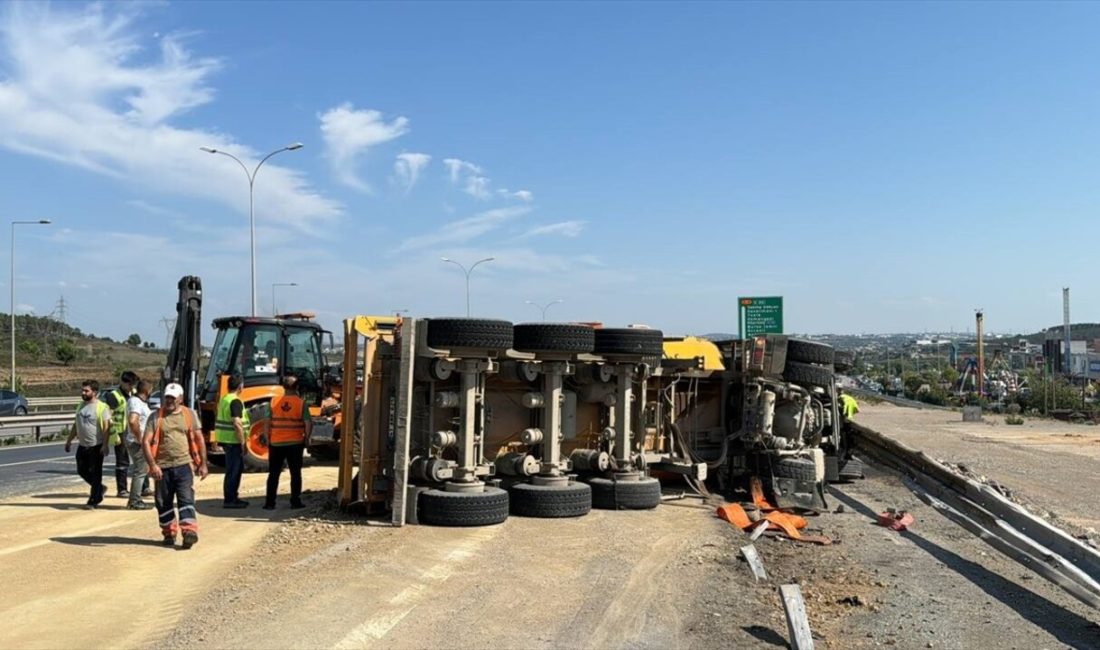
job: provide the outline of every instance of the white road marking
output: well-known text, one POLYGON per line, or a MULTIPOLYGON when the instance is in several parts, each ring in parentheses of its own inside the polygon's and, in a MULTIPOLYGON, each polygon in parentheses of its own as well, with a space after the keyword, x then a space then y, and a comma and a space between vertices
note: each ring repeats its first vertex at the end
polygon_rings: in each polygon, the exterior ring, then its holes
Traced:
POLYGON ((355 628, 334 646, 337 650, 351 650, 368 646, 371 642, 379 640, 395 627, 427 597, 432 587, 443 583, 455 574, 461 563, 470 558, 486 543, 496 535, 500 527, 495 526, 470 531, 470 536, 453 549, 439 562, 422 572, 419 582, 411 584, 389 600, 389 607, 382 607, 378 613, 355 628))
POLYGON ((71 456, 61 456, 63 457, 58 457, 43 459, 13 462, 13 463, 0 464, 0 467, 7 467, 28 464, 44 462, 54 462, 62 460, 71 460, 71 456))
MULTIPOLYGON (((59 537, 74 537, 102 531, 127 525, 133 522, 126 521, 122 521, 91 528, 67 534, 59 537)), ((0 556, 6 555, 53 543, 53 539, 46 539, 0 550, 0 556)))

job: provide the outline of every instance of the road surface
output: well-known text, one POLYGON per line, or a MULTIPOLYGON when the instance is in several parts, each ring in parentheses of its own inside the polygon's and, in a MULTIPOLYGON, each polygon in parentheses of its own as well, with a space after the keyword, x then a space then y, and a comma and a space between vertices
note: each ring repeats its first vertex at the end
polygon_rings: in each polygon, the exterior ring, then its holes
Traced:
MULTIPOLYGON (((75 440, 73 450, 66 455, 63 442, 56 442, 33 445, 15 445, 0 448, 0 499, 49 491, 51 487, 68 489, 83 484, 76 471, 75 452, 75 440)), ((104 477, 112 478, 114 471, 114 456, 113 452, 104 462, 104 477)))

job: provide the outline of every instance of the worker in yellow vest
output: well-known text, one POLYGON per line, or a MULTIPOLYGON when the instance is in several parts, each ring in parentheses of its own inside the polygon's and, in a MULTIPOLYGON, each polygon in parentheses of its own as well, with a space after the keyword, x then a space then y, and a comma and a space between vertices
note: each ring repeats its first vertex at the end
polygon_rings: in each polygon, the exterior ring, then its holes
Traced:
POLYGON ((859 407, 857 401, 852 397, 846 393, 840 393, 840 409, 843 421, 851 421, 859 411, 859 407))
POLYGON ((280 476, 284 462, 288 466, 291 478, 291 489, 290 506, 295 509, 305 507, 301 500, 303 454, 313 428, 308 409, 298 393, 298 382, 295 376, 289 375, 283 380, 284 395, 271 399, 271 424, 269 432, 269 469, 264 510, 274 510, 280 476))
POLYGON ((244 468, 244 456, 247 452, 247 443, 251 425, 249 416, 240 397, 243 380, 241 376, 234 374, 227 378, 227 393, 219 402, 216 415, 214 438, 225 452, 225 473, 223 481, 223 507, 236 509, 248 507, 248 502, 239 498, 239 489, 244 468))

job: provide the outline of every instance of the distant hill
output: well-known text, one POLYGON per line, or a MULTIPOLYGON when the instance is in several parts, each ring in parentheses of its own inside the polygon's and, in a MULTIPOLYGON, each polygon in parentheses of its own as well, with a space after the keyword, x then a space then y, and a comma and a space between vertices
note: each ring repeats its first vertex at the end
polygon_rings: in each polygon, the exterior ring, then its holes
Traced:
MULTIPOLYGON (((53 396, 78 393, 80 382, 92 378, 104 385, 115 384, 123 370, 134 370, 140 377, 156 380, 167 358, 164 351, 146 347, 151 344, 138 341, 132 344, 84 333, 80 329, 50 318, 30 315, 16 315, 16 373, 19 386, 30 396, 53 396)), ((0 318, 0 365, 0 381, 6 389, 10 384, 10 316, 3 313, 0 318)))
MULTIPOLYGON (((1072 340, 1082 340, 1091 341, 1095 339, 1100 339, 1100 323, 1077 323, 1070 326, 1072 340)), ((1035 333, 1022 336, 1032 343, 1041 344, 1048 332, 1056 333, 1061 339, 1064 325, 1055 325, 1035 333)))

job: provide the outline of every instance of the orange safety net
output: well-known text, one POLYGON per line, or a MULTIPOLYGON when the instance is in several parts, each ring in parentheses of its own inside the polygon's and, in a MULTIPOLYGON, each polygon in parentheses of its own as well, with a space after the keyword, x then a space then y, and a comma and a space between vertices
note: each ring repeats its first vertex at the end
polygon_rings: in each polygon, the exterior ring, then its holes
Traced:
MULTIPOLYGON (((833 540, 823 536, 803 535, 800 531, 809 525, 805 518, 779 509, 768 502, 763 493, 762 484, 757 476, 750 480, 750 493, 754 503, 761 511, 766 513, 760 520, 768 522, 768 530, 778 532, 795 541, 825 545, 831 544, 833 540)), ((723 505, 717 508, 716 516, 747 532, 759 524, 752 520, 741 505, 735 503, 723 505)))

